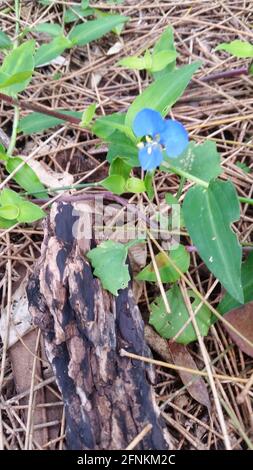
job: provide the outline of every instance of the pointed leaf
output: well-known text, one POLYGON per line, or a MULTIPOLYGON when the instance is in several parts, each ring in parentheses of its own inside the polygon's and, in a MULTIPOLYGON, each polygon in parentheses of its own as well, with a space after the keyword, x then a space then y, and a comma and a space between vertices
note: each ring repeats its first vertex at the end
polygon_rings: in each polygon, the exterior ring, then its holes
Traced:
MULTIPOLYGON (((35 195, 35 197, 39 198, 43 198, 47 199, 48 195, 43 184, 40 181, 33 169, 26 163, 22 167, 12 178, 23 188, 28 192, 35 195)), ((6 167, 7 171, 11 174, 23 161, 20 157, 9 157, 8 162, 7 160, 6 167)))
POLYGON ((229 43, 222 43, 218 45, 215 49, 216 51, 223 50, 238 58, 253 58, 253 45, 246 41, 236 40, 233 41, 229 43))
POLYGON ((36 221, 46 216, 46 213, 38 206, 28 201, 22 201, 19 206, 19 214, 17 218, 17 221, 21 223, 31 223, 36 221))
POLYGON ((243 303, 243 293, 241 279, 241 268, 242 250, 235 234, 231 228, 231 223, 239 219, 240 215, 240 208, 238 198, 234 187, 230 181, 225 182, 217 180, 210 183, 208 189, 198 186, 194 187, 188 191, 183 204, 183 213, 186 226, 194 245, 197 247, 199 254, 207 266, 231 295, 240 302, 243 303))
POLYGON ((100 38, 117 26, 129 20, 129 18, 124 16, 118 15, 110 15, 96 20, 91 20, 84 23, 78 25, 72 29, 69 35, 69 39, 73 42, 71 43, 81 46, 88 44, 90 42, 100 38))
POLYGON ((198 61, 189 65, 184 66, 163 76, 147 87, 142 94, 137 97, 129 108, 126 117, 125 123, 128 127, 132 127, 133 121, 137 113, 144 108, 150 108, 158 111, 166 115, 169 110, 182 94, 196 71, 200 67, 201 63, 198 61))
POLYGON ((44 44, 37 49, 35 56, 35 65, 36 67, 40 67, 49 63, 54 59, 60 55, 65 51, 65 49, 69 48, 72 46, 71 41, 69 41, 66 37, 62 36, 58 36, 53 39, 50 43, 44 44))
POLYGON ((25 42, 20 46, 14 49, 6 56, 2 65, 0 69, 0 76, 5 76, 6 80, 20 73, 25 72, 26 75, 29 71, 29 76, 24 77, 20 82, 7 85, 5 89, 1 88, 1 91, 8 95, 14 95, 26 88, 30 81, 34 67, 34 56, 35 41, 31 40, 25 42))

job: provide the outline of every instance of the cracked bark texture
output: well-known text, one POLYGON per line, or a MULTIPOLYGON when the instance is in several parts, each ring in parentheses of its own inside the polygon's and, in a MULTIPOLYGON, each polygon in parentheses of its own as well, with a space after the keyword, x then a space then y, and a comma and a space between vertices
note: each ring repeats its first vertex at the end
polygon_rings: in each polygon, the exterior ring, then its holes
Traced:
POLYGON ((166 433, 156 404, 152 387, 155 377, 152 367, 140 361, 134 361, 126 357, 120 357, 120 348, 139 355, 150 356, 150 351, 144 339, 144 325, 138 308, 134 300, 130 284, 115 297, 103 289, 99 280, 93 277, 92 269, 84 254, 85 250, 89 249, 89 241, 77 242, 72 233, 72 226, 78 219, 71 204, 60 202, 54 204, 44 226, 45 231, 41 254, 27 287, 29 307, 35 323, 42 330, 48 359, 51 364, 56 377, 58 386, 62 394, 66 411, 66 445, 68 449, 111 449, 124 449, 142 430, 148 423, 152 423, 152 429, 138 445, 135 449, 157 449, 162 450, 167 448, 166 433))

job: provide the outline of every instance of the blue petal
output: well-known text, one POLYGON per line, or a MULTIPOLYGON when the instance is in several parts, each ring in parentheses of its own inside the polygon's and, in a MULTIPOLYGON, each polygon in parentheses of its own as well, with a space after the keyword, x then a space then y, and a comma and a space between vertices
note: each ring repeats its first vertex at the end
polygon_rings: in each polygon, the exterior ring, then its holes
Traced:
POLYGON ((165 145, 167 155, 172 158, 175 158, 181 154, 186 148, 188 146, 189 140, 188 134, 184 126, 179 122, 175 120, 165 120, 165 128, 162 134, 160 141, 165 145))
POLYGON ((142 168, 145 170, 151 171, 160 165, 163 159, 163 155, 160 146, 157 144, 147 144, 147 145, 140 149, 139 152, 139 160, 142 168), (151 148, 151 153, 149 153, 150 151, 151 148))
POLYGON ((160 113, 151 109, 146 108, 140 111, 136 116, 133 124, 133 128, 134 132, 137 137, 142 137, 148 135, 153 137, 157 134, 159 134, 164 131, 165 122, 160 113))

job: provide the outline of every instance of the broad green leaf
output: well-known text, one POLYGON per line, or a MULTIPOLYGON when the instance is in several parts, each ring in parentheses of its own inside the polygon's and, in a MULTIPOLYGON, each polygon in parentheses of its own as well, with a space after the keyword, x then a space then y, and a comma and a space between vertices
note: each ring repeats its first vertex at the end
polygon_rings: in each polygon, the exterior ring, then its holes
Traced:
POLYGON ((119 131, 116 131, 110 135, 107 139, 112 143, 110 143, 106 159, 111 162, 117 157, 119 157, 125 161, 125 163, 132 167, 139 167, 140 165, 138 157, 138 149, 136 144, 130 139, 126 135, 119 131))
MULTIPOLYGON (((153 52, 153 56, 154 55, 163 51, 167 51, 174 52, 176 55, 176 49, 174 43, 174 39, 173 28, 170 26, 165 29, 165 30, 155 45, 153 52)), ((175 60, 167 65, 166 66, 166 67, 158 72, 154 72, 153 74, 155 78, 156 79, 160 78, 173 70, 174 70, 176 63, 176 58, 175 56, 175 60)))
POLYGON ((140 179, 135 177, 130 177, 126 182, 126 187, 125 192, 136 193, 141 193, 146 191, 145 183, 144 181, 140 179))
MULTIPOLYGON (((247 258, 242 264, 242 270, 241 274, 242 280, 242 285, 244 296, 244 303, 246 304, 253 301, 253 252, 251 252, 247 258)), ((217 309, 219 313, 223 315, 233 309, 241 306, 241 304, 236 300, 228 293, 226 293, 219 304, 217 309)), ((217 320, 217 316, 213 316, 213 321, 217 320)))
POLYGON ((19 209, 17 206, 9 204, 10 205, 0 206, 0 218, 3 218, 9 220, 16 220, 19 214, 19 209))
POLYGON ((179 98, 182 94, 190 81, 195 71, 200 67, 201 63, 198 61, 175 70, 158 79, 146 88, 142 94, 137 97, 129 108, 127 113, 125 122, 126 126, 131 127, 137 113, 144 108, 150 108, 158 111, 166 115, 168 111, 179 98))
POLYGON ((80 46, 86 45, 90 42, 100 38, 110 31, 115 27, 120 24, 126 22, 129 18, 124 16, 118 15, 111 15, 103 18, 95 20, 91 20, 76 26, 71 31, 69 35, 69 39, 71 40, 73 44, 80 46))
POLYGON ((168 51, 164 50, 156 53, 157 54, 153 54, 152 59, 151 72, 158 72, 162 70, 169 64, 176 61, 177 53, 174 51, 168 51))
POLYGON ((65 24, 67 24, 75 21, 83 17, 86 17, 94 14, 94 9, 90 8, 85 8, 85 9, 81 6, 77 5, 73 5, 73 6, 65 11, 63 20, 65 24))
POLYGON ((115 194, 119 195, 125 192, 125 187, 126 183, 125 179, 121 176, 117 175, 113 175, 109 176, 99 183, 105 188, 115 194))
POLYGON ((218 278, 221 283, 232 296, 241 303, 243 303, 243 293, 241 279, 241 268, 242 250, 235 233, 231 230, 231 224, 239 219, 240 215, 240 208, 238 198, 233 184, 229 181, 225 182, 220 180, 210 182, 208 189, 198 186, 191 188, 188 192, 184 200, 183 209, 184 220, 188 231, 193 243, 197 248, 199 254, 212 273, 218 278))
POLYGON ((10 38, 2 31, 0 29, 0 49, 11 48, 12 46, 12 42, 10 38))
POLYGON ((84 128, 89 126, 95 114, 96 110, 96 103, 92 103, 86 108, 82 115, 81 123, 81 127, 85 127, 84 128))
POLYGON ((8 95, 14 95, 24 90, 29 83, 31 78, 34 67, 34 55, 35 41, 31 40, 25 42, 20 46, 14 49, 6 56, 0 69, 0 77, 5 76, 6 80, 18 74, 30 72, 29 77, 24 78, 24 80, 18 83, 11 84, 0 90, 8 95))
MULTIPOLYGON (((43 114, 37 112, 33 112, 21 119, 18 127, 18 131, 24 133, 24 135, 29 135, 35 133, 42 132, 47 129, 56 126, 66 121, 60 119, 43 114)), ((82 115, 82 112, 77 112, 60 109, 56 111, 58 111, 81 119, 82 115)))
POLYGON ((101 243, 97 248, 93 249, 86 254, 94 269, 94 274, 101 280, 103 287, 116 296, 118 295, 118 291, 127 287, 130 279, 129 271, 126 262, 127 255, 129 244, 125 244, 125 245, 109 240, 101 243))
MULTIPOLYGON (((48 195, 43 185, 40 181, 36 174, 30 166, 26 162, 22 167, 12 178, 23 188, 28 192, 35 195, 35 197, 40 198, 48 198, 48 195)), ((8 162, 7 160, 6 167, 7 171, 11 174, 23 161, 20 157, 9 157, 8 162)))
MULTIPOLYGON (((167 258, 163 253, 159 253, 159 254, 155 256, 156 262, 160 273, 161 281, 165 283, 170 282, 175 282, 180 278, 180 274, 176 270, 169 262, 167 258)), ((179 245, 177 249, 170 251, 170 257, 172 260, 180 270, 181 272, 185 273, 189 269, 190 261, 190 256, 183 245, 179 245)), ((136 277, 137 281, 138 280, 153 282, 157 282, 156 274, 152 263, 149 263, 136 277)))
POLYGON ((110 115, 97 118, 93 126, 92 127, 92 132, 102 139, 104 140, 108 140, 109 136, 111 136, 115 131, 115 129, 119 130, 124 133, 126 129, 126 126, 124 125, 125 119, 125 114, 123 113, 114 113, 110 115))
POLYGON ((23 84, 24 81, 31 78, 33 72, 31 69, 30 71, 26 71, 20 72, 9 77, 5 74, 1 74, 0 81, 0 89, 6 88, 10 86, 11 85, 18 85, 23 84))
POLYGON ((215 49, 216 51, 223 50, 238 58, 253 58, 253 45, 246 41, 236 40, 233 41, 229 43, 222 43, 218 45, 215 49))
POLYGON ((171 174, 171 169, 166 167, 166 162, 167 160, 171 166, 181 169, 190 175, 191 175, 207 182, 211 181, 211 180, 216 178, 222 171, 220 164, 220 156, 217 150, 215 142, 211 141, 207 141, 202 144, 196 144, 191 142, 187 148, 178 158, 174 159, 166 158, 166 161, 164 161, 161 166, 161 170, 170 172, 171 174))
POLYGON ((36 221, 46 216, 46 214, 40 207, 35 204, 28 201, 22 201, 19 206, 19 214, 16 220, 20 223, 31 223, 36 221))
MULTIPOLYGON (((167 339, 173 338, 183 327, 189 320, 189 313, 180 289, 176 284, 170 290, 165 293, 172 312, 169 315, 166 311, 162 297, 158 297, 151 305, 151 314, 149 322, 158 332, 163 337, 167 339)), ((202 305, 195 316, 201 335, 203 336, 207 335, 209 329, 211 312, 205 305, 202 305)), ((176 342, 183 344, 188 344, 197 339, 195 329, 190 322, 176 340, 176 342)), ((193 312, 196 310, 201 301, 197 295, 192 291, 188 289, 188 295, 190 299, 193 312)))
POLYGON ((58 36, 53 39, 50 43, 46 44, 44 44, 37 49, 35 56, 35 66, 38 67, 45 65, 49 63, 54 59, 60 55, 65 51, 65 49, 72 47, 72 43, 66 37, 62 36, 58 36))
POLYGON ((62 33, 62 29, 60 25, 55 23, 51 23, 43 22, 45 23, 40 23, 36 25, 35 30, 36 31, 41 33, 45 33, 53 37, 56 37, 61 35, 62 33))
POLYGON ((112 162, 110 166, 109 172, 109 176, 114 175, 119 175, 123 177, 126 181, 128 178, 132 167, 127 164, 125 162, 122 158, 115 158, 112 162))

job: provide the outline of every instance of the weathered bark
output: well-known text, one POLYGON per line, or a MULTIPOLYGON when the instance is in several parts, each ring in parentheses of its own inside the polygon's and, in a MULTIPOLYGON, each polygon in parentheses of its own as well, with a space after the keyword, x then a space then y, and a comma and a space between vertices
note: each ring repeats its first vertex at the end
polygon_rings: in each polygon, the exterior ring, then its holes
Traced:
POLYGON ((99 280, 93 277, 92 270, 72 232, 72 227, 77 218, 73 213, 73 205, 61 202, 53 205, 50 215, 45 224, 45 232, 41 257, 29 282, 27 289, 30 309, 36 323, 43 332, 48 359, 52 365, 66 408, 66 420, 67 448, 72 449, 124 449, 131 441, 148 423, 152 423, 152 429, 138 445, 137 449, 165 449, 167 446, 151 384, 154 379, 154 370, 140 361, 134 361, 119 354, 121 348, 140 355, 149 356, 150 351, 144 340, 144 326, 130 287, 121 291, 116 298, 103 289, 99 280))

